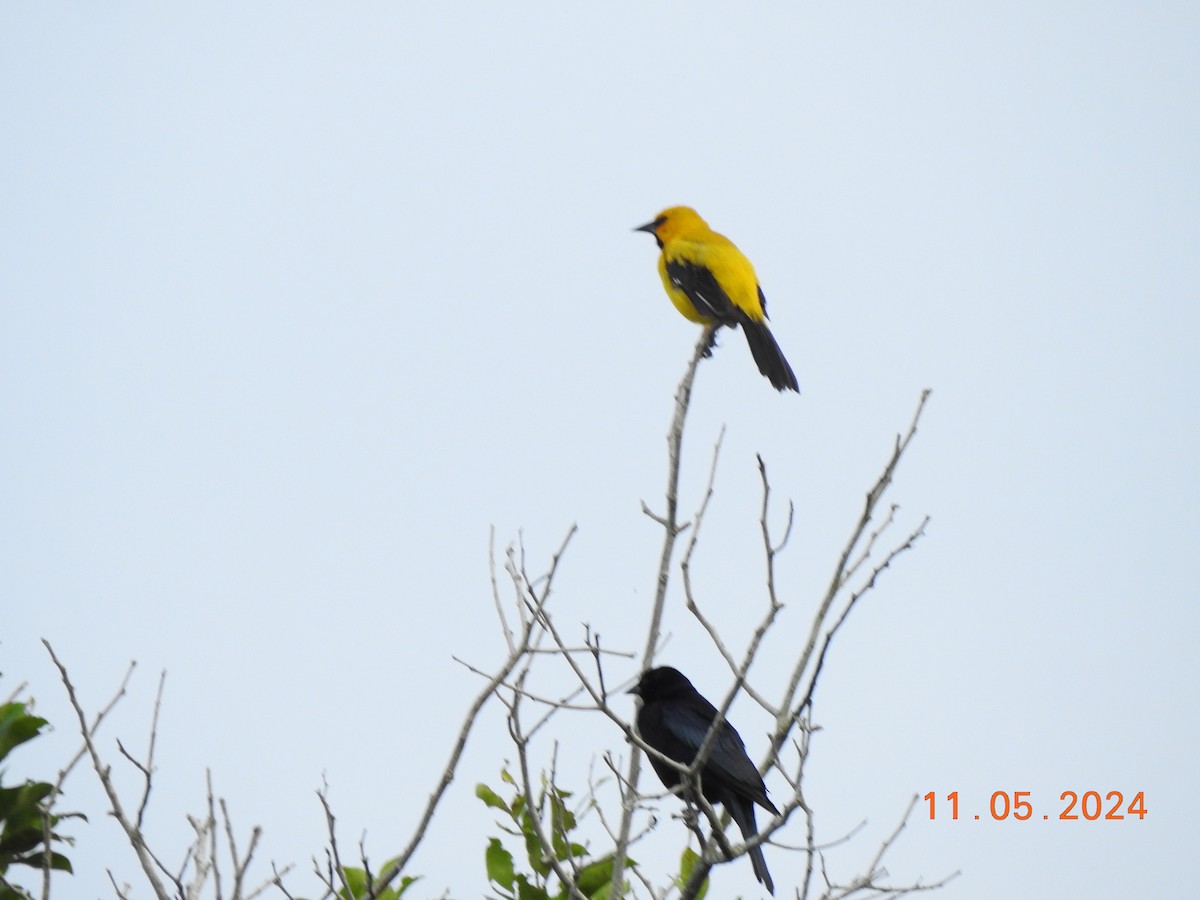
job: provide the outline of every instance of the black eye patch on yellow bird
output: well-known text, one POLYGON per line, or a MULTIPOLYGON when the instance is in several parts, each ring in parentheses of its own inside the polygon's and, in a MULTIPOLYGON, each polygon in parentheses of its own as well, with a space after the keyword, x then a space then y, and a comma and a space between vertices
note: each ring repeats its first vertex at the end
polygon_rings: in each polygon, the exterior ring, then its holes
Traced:
POLYGON ((666 215, 661 215, 652 221, 633 230, 650 233, 655 238, 657 246, 661 249, 663 248, 663 242, 658 233, 658 228, 666 222, 666 215))

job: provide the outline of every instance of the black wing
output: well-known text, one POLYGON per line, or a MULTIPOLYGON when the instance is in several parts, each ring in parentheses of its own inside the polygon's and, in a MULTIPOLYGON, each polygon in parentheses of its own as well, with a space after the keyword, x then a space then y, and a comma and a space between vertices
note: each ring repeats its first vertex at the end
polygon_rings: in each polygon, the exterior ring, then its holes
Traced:
MULTIPOLYGON (((724 721, 706 760, 704 768, 705 795, 720 803, 725 788, 737 795, 756 801, 761 797, 765 799, 765 789, 760 775, 747 754, 742 741, 736 730, 728 722, 724 721)), ((716 711, 705 700, 705 711, 684 703, 666 703, 662 712, 663 726, 681 746, 687 748, 691 755, 681 761, 690 763, 700 748, 711 726, 716 711)))
POLYGON ((686 295, 700 314, 714 319, 722 325, 735 326, 738 321, 735 314, 735 307, 710 270, 703 266, 677 260, 665 262, 666 272, 673 284, 686 295))

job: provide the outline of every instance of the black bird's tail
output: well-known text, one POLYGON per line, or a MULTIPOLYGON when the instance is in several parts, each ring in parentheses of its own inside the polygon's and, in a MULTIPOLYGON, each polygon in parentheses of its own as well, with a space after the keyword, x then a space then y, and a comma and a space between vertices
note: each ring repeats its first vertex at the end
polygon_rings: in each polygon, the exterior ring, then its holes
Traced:
POLYGON ((798 382, 791 368, 765 322, 756 322, 739 310, 738 318, 746 337, 750 350, 760 372, 769 380, 773 387, 780 391, 788 389, 799 393, 798 382))
POLYGON ((763 884, 771 895, 774 895, 774 885, 771 877, 766 865, 761 846, 756 846, 748 851, 754 873, 758 881, 763 884))
MULTIPOLYGON (((723 802, 742 834, 744 840, 749 841, 757 835, 757 830, 753 802, 742 797, 726 798, 723 802)), ((766 865, 761 846, 761 844, 747 850, 756 879, 764 885, 770 894, 774 895, 774 884, 766 865)))

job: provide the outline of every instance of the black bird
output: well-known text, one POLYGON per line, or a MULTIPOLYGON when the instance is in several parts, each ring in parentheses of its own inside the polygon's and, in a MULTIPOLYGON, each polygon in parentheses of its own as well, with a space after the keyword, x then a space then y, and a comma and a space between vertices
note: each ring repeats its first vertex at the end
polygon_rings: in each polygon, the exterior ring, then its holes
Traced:
MULTIPOLYGON (((646 743, 664 755, 685 765, 693 762, 718 714, 716 708, 698 692, 683 674, 670 666, 646 670, 630 693, 638 695, 643 701, 637 715, 637 730, 646 743)), ((712 804, 723 803, 747 842, 757 834, 754 805, 759 805, 776 815, 780 813, 768 798, 763 780, 747 754, 739 734, 728 721, 723 721, 699 774, 702 795, 712 804)), ((748 850, 755 875, 772 895, 775 889, 759 845, 748 850)), ((651 757, 651 764, 665 786, 671 790, 681 783, 681 773, 663 761, 651 757)))

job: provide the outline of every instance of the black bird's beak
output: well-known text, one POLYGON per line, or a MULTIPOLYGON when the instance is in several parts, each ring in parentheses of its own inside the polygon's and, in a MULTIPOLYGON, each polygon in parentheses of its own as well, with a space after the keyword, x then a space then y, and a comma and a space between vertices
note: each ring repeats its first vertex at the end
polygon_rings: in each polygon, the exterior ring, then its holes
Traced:
POLYGON ((664 221, 663 217, 660 217, 633 230, 636 231, 646 232, 655 235, 657 229, 664 221))
MULTIPOLYGON (((640 683, 634 685, 631 689, 626 692, 628 694, 640 696, 640 683)), ((640 228, 636 230, 641 230, 640 228)))

